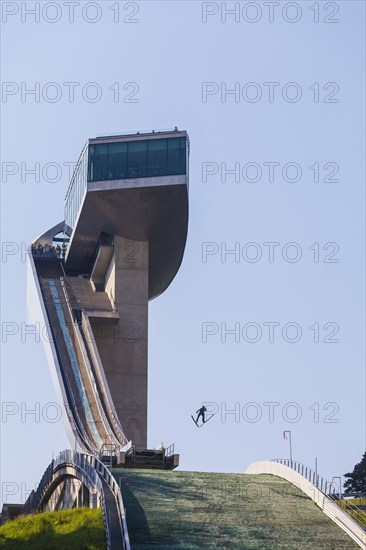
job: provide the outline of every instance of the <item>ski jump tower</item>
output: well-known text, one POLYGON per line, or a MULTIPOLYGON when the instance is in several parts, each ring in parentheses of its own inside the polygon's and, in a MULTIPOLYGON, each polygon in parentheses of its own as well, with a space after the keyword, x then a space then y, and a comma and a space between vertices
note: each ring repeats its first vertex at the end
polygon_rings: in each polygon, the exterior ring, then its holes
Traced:
POLYGON ((28 299, 33 322, 37 321, 47 325, 50 338, 43 338, 50 367, 63 409, 71 445, 81 451, 100 455, 106 448, 113 454, 129 447, 142 451, 147 449, 148 326, 148 302, 166 290, 179 269, 185 248, 188 222, 188 173, 189 139, 187 133, 176 129, 172 131, 130 134, 89 139, 82 151, 74 171, 65 199, 65 220, 43 234, 32 245, 28 299))

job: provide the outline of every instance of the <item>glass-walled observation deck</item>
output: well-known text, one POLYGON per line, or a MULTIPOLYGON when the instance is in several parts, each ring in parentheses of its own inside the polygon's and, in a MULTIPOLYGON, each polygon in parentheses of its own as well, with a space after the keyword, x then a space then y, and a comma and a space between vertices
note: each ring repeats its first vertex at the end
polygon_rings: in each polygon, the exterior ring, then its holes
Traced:
POLYGON ((93 144, 89 144, 89 156, 88 181, 97 181, 127 179, 186 174, 186 137, 181 137, 146 140, 141 140, 93 144))
POLYGON ((111 181, 185 175, 187 171, 187 136, 185 132, 179 132, 175 131, 128 136, 100 138, 88 141, 83 150, 74 171, 65 200, 65 217, 66 229, 69 234, 74 226, 87 189, 88 182, 99 181, 111 181))
POLYGON ((73 173, 73 175, 65 199, 65 233, 69 234, 74 226, 82 201, 86 192, 87 186, 88 160, 88 142, 84 147, 73 173))

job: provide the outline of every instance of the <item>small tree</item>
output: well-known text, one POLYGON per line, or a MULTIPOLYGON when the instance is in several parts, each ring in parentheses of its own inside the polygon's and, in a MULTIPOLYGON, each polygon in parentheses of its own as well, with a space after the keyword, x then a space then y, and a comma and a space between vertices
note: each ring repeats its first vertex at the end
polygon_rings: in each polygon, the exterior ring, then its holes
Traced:
POLYGON ((355 465, 353 472, 344 474, 344 477, 350 478, 344 482, 345 493, 356 492, 366 492, 366 451, 362 458, 361 462, 355 465))

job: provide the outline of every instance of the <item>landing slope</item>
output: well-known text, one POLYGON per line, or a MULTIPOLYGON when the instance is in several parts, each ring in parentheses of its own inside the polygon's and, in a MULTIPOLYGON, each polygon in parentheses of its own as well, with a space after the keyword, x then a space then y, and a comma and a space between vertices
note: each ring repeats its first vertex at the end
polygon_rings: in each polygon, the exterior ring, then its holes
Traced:
POLYGON ((201 550, 205 549, 266 550, 309 550, 352 550, 360 548, 336 525, 302 492, 285 480, 269 475, 226 474, 178 471, 134 470, 121 470, 113 469, 113 473, 120 481, 127 517, 127 521, 132 550, 201 550))

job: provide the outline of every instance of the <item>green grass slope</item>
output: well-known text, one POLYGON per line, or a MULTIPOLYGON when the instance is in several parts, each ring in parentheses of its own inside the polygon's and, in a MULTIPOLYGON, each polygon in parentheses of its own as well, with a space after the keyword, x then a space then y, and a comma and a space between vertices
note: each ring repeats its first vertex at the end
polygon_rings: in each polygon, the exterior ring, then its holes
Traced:
POLYGON ((132 550, 202 550, 206 549, 267 550, 353 550, 359 548, 351 539, 318 508, 316 504, 293 485, 275 476, 169 471, 115 469, 111 471, 119 481, 122 490, 132 550))
POLYGON ((93 510, 86 508, 79 508, 70 510, 42 513, 22 516, 15 520, 6 523, 0 527, 0 549, 19 550, 106 550, 105 533, 101 509, 93 510))

